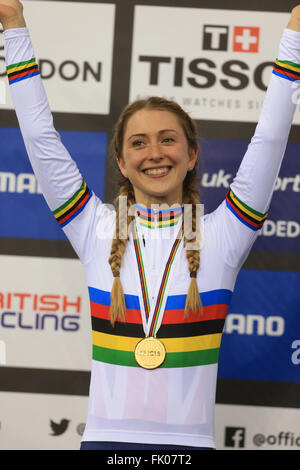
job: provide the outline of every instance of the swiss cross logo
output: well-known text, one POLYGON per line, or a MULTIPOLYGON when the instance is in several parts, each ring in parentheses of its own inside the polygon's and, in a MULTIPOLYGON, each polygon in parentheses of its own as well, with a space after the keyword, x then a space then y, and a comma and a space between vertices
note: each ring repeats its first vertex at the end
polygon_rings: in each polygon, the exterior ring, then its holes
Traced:
POLYGON ((256 27, 235 26, 233 36, 233 52, 240 52, 257 53, 259 49, 259 36, 260 28, 256 27))

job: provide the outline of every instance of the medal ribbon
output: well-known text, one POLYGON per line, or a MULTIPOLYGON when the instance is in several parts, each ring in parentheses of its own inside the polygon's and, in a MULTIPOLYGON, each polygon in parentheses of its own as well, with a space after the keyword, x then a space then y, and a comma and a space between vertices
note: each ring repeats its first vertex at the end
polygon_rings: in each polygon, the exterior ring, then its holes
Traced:
POLYGON ((147 321, 148 321, 150 310, 150 305, 149 298, 146 281, 145 275, 145 271, 143 262, 142 257, 137 231, 136 224, 134 224, 135 235, 134 238, 134 244, 139 273, 140 281, 141 283, 142 293, 144 305, 146 316, 147 321))
MULTIPOLYGON (((149 336, 153 336, 156 328, 163 299, 172 264, 174 260, 179 246, 183 236, 184 231, 182 225, 179 235, 176 239, 173 245, 163 273, 162 279, 159 290, 149 332, 149 336)), ((147 321, 148 321, 150 313, 150 306, 148 292, 146 282, 144 267, 142 259, 141 251, 137 234, 136 224, 135 226, 135 238, 134 243, 139 272, 142 291, 144 304, 145 308, 147 321)))

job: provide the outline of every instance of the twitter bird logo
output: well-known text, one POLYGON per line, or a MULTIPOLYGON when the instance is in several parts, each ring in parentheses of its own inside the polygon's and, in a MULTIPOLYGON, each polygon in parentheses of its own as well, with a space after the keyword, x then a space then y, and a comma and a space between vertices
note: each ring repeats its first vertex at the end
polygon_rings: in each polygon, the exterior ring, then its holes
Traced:
POLYGON ((66 430, 68 426, 70 421, 66 419, 63 419, 59 422, 61 423, 57 423, 52 420, 50 420, 50 425, 53 432, 52 431, 52 436, 58 436, 64 433, 66 430))

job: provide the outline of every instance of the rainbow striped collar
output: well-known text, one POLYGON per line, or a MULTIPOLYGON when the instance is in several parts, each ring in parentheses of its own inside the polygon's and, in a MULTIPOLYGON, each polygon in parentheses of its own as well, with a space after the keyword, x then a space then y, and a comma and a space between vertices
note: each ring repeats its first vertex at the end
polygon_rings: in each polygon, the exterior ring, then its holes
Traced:
POLYGON ((183 213, 184 206, 173 207, 164 209, 159 205, 154 205, 150 208, 147 208, 140 204, 136 203, 136 216, 141 226, 153 229, 156 228, 160 228, 169 227, 177 225, 183 213))

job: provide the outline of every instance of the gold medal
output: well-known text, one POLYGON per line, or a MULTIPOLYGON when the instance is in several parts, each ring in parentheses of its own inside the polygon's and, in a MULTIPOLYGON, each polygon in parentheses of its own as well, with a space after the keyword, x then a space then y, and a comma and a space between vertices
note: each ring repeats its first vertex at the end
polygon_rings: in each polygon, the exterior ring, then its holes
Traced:
POLYGON ((154 369, 159 367, 164 361, 166 356, 166 352, 164 344, 156 338, 152 337, 146 337, 137 343, 135 350, 135 354, 134 352, 136 362, 142 367, 146 369, 154 369))

